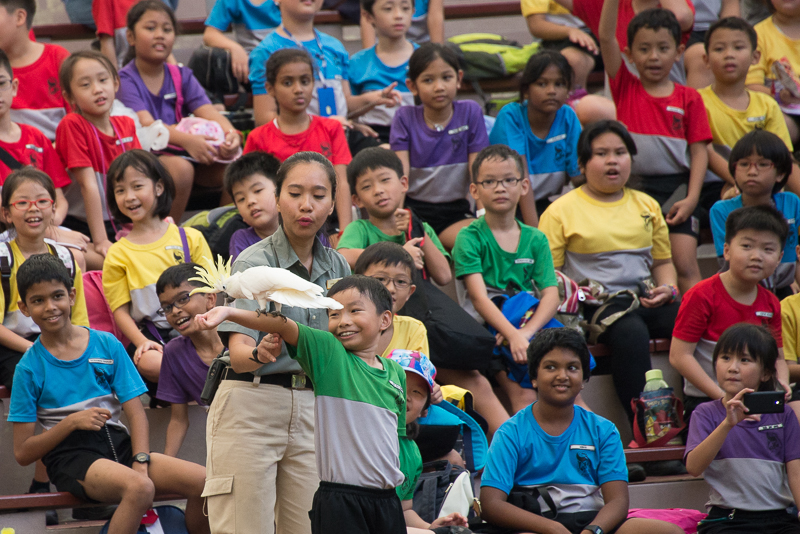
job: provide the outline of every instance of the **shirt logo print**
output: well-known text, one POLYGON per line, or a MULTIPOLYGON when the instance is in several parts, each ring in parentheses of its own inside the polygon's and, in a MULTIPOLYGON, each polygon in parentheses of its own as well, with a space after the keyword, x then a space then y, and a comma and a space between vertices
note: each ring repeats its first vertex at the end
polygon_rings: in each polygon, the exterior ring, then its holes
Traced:
POLYGON ((51 96, 57 96, 60 90, 57 78, 49 78, 47 81, 48 91, 51 96))
POLYGON ((327 159, 331 160, 333 155, 331 146, 329 143, 323 142, 320 146, 320 151, 327 159))
POLYGON ((649 230, 652 226, 652 215, 648 212, 644 212, 639 215, 643 218, 644 226, 645 230, 649 230))
POLYGON ((581 473, 586 476, 589 476, 589 467, 591 466, 591 462, 589 458, 586 454, 582 453, 577 453, 576 457, 578 461, 578 468, 581 473))
POLYGON ((679 115, 674 115, 673 117, 672 128, 674 132, 681 132, 683 129, 683 117, 679 115))

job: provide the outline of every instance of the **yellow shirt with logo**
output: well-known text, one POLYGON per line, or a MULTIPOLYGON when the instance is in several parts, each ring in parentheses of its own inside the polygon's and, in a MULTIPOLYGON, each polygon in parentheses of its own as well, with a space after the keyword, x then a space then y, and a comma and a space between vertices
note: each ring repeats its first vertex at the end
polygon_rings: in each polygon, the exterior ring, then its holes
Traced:
POLYGON ((784 356, 786 360, 796 362, 798 361, 798 351, 800 347, 800 294, 787 297, 781 301, 781 305, 782 333, 784 356))
POLYGON ((800 39, 792 39, 787 36, 775 25, 771 16, 754 26, 758 39, 758 50, 761 56, 758 63, 750 67, 746 80, 746 84, 757 84, 770 86, 775 78, 771 70, 772 64, 785 56, 796 73, 800 73, 800 39))
POLYGON ((392 338, 387 348, 382 354, 383 357, 388 357, 393 350, 398 349, 417 351, 422 353, 430 357, 429 343, 427 336, 427 330, 422 322, 414 318, 407 316, 402 316, 395 314, 393 317, 393 333, 392 338))

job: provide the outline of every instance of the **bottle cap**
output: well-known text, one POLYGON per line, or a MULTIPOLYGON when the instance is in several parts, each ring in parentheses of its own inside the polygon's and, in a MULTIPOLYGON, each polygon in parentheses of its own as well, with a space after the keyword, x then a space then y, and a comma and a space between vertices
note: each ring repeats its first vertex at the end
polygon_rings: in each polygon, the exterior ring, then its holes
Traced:
POLYGON ((661 370, 659 369, 653 369, 651 370, 646 372, 645 377, 646 381, 657 380, 663 380, 663 374, 661 370))

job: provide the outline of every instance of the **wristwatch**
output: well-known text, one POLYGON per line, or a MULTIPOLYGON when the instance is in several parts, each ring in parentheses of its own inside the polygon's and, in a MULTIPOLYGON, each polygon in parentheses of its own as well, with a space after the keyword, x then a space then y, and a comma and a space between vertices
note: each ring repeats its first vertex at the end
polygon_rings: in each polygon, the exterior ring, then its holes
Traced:
POLYGON ((596 525, 589 525, 583 528, 585 529, 583 530, 592 532, 592 534, 604 534, 604 532, 602 528, 596 525))
MULTIPOLYGON (((142 452, 136 454, 133 458, 134 461, 143 464, 149 464, 150 462, 150 455, 146 453, 142 452)), ((602 534, 602 531, 600 531, 600 534, 602 534)))

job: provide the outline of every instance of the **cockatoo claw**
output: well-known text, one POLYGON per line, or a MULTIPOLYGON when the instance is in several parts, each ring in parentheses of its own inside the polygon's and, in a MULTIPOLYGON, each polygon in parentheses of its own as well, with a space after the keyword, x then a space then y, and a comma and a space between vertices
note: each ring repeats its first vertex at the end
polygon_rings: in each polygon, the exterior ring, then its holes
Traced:
MULTIPOLYGON (((283 315, 280 311, 274 311, 268 313, 271 316, 277 318, 281 318, 286 322, 288 321, 287 317, 283 315)), ((267 313, 266 311, 264 312, 267 313)))
POLYGON ((264 309, 256 309, 257 317, 260 317, 261 314, 268 314, 271 312, 268 312, 266 308, 264 309))

